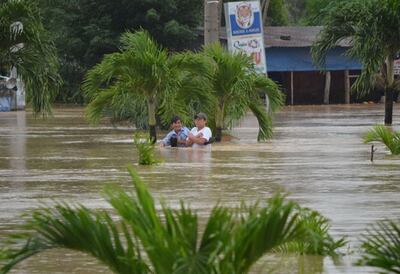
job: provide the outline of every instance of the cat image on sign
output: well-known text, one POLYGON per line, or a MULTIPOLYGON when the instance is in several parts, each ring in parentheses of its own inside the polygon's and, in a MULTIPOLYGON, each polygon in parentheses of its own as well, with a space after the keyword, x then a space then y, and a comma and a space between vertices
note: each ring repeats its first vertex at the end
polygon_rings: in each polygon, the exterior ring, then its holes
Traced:
POLYGON ((254 17, 253 19, 253 14, 250 3, 241 3, 236 6, 236 21, 238 25, 242 28, 249 28, 253 23, 254 17))

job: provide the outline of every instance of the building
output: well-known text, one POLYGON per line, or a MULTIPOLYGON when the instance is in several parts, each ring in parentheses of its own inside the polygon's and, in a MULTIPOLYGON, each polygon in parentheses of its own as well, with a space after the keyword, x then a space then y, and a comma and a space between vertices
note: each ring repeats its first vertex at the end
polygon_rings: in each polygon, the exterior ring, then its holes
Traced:
MULTIPOLYGON (((312 104, 335 103, 344 103, 359 102, 365 100, 379 100, 381 95, 372 93, 369 97, 360 99, 354 94, 349 93, 351 85, 359 74, 361 70, 361 64, 356 60, 350 58, 345 55, 345 51, 351 46, 348 40, 344 40, 336 47, 328 52, 326 60, 326 72, 321 72, 321 70, 314 65, 311 55, 311 47, 323 27, 301 27, 297 26, 289 27, 275 27, 269 26, 264 28, 264 37, 267 67, 269 77, 279 83, 286 96, 286 104, 312 104)), ((220 39, 223 44, 226 44, 227 36, 225 28, 220 28, 220 39)))

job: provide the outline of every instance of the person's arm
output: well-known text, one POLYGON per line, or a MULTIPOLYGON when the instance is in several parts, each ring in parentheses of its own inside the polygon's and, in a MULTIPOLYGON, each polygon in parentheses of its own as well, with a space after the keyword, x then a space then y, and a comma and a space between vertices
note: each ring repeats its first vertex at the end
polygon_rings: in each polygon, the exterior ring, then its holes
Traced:
POLYGON ((164 139, 162 139, 161 143, 160 141, 160 146, 163 147, 169 145, 170 145, 170 140, 173 133, 173 131, 172 131, 168 133, 164 139))
POLYGON ((196 136, 191 133, 189 133, 189 138, 188 136, 189 140, 193 143, 192 144, 204 145, 205 142, 207 142, 207 138, 203 136, 203 133, 202 132, 197 135, 196 136))
POLYGON ((188 136, 190 132, 188 128, 184 127, 183 132, 179 137, 181 138, 178 138, 178 144, 182 144, 187 146, 188 145, 187 138, 188 140, 188 136))

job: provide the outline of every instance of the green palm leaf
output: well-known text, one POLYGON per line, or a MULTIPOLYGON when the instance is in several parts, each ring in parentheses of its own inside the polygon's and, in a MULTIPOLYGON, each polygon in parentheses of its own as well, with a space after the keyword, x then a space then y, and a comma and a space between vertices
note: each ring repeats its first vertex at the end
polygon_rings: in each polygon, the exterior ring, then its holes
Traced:
POLYGON ((312 53, 315 63, 324 69, 325 63, 325 58, 329 50, 338 46, 339 43, 346 39, 351 43, 352 47, 347 50, 346 54, 351 57, 358 59, 362 65, 362 70, 360 75, 355 82, 353 86, 355 91, 361 96, 369 92, 379 84, 383 84, 386 98, 385 111, 385 124, 392 124, 393 92, 398 90, 399 84, 394 75, 394 58, 400 50, 400 35, 399 31, 400 25, 400 0, 354 0, 352 1, 338 1, 331 4, 327 13, 323 30, 322 30, 312 48, 312 53), (377 84, 377 73, 385 80, 377 84))
POLYGON ((376 142, 380 142, 384 144, 390 151, 393 155, 397 155, 400 154, 400 132, 396 132, 385 126, 381 125, 375 125, 372 130, 366 133, 363 137, 363 139, 365 143, 376 142))
POLYGON ((25 259, 42 251, 52 248, 67 248, 84 252, 93 256, 109 267, 114 273, 191 273, 195 274, 218 273, 248 273, 252 265, 265 254, 293 242, 318 242, 318 249, 303 249, 301 253, 327 255, 322 251, 327 250, 323 245, 330 245, 333 241, 320 241, 317 236, 315 240, 313 235, 327 234, 326 222, 318 222, 309 226, 301 208, 295 202, 286 202, 284 196, 276 195, 263 205, 259 203, 249 206, 243 205, 235 209, 227 208, 218 205, 214 207, 205 225, 204 231, 200 234, 197 214, 181 202, 179 209, 172 209, 162 202, 161 209, 157 210, 154 199, 135 171, 131 167, 129 170, 135 189, 134 193, 128 193, 116 186, 108 186, 105 193, 107 199, 121 219, 118 223, 114 222, 105 210, 91 210, 81 206, 72 207, 58 202, 55 207, 44 207, 34 212, 23 233, 18 234, 14 241, 17 247, 24 243, 22 248, 13 248, 5 252, 0 258, 8 260, 1 270, 5 274, 16 264, 25 259))
POLYGON ((99 260, 106 265, 113 271, 117 273, 149 273, 149 269, 141 257, 140 252, 135 243, 136 241, 128 231, 124 223, 121 224, 123 232, 123 240, 118 232, 116 225, 108 214, 104 211, 98 212, 93 211, 82 206, 71 207, 65 204, 58 204, 54 207, 44 207, 35 211, 32 215, 32 219, 26 224, 26 229, 35 231, 26 235, 17 235, 21 237, 29 238, 24 247, 16 253, 10 253, 9 257, 10 261, 1 269, 2 273, 8 272, 14 265, 31 256, 48 249, 57 248, 67 248, 83 252, 91 255, 99 260), (124 242, 126 246, 121 245, 124 242))
POLYGON ((272 121, 271 116, 272 112, 276 111, 284 104, 283 96, 278 87, 274 82, 263 75, 259 75, 255 71, 250 57, 239 53, 232 54, 228 52, 218 44, 213 44, 204 48, 204 53, 205 57, 213 61, 214 65, 209 67, 210 70, 208 78, 210 83, 210 91, 214 97, 212 111, 210 116, 215 123, 214 127, 217 129, 217 139, 219 141, 222 128, 229 127, 236 121, 240 119, 250 110, 255 114, 259 123, 259 128, 258 141, 265 140, 272 136, 272 121), (268 97, 271 109, 269 113, 263 105, 263 96, 268 97))
POLYGON ((198 85, 206 65, 202 58, 192 53, 185 53, 169 56, 167 51, 159 46, 155 42, 146 31, 126 32, 121 37, 121 51, 104 56, 103 61, 91 69, 87 74, 82 86, 89 103, 86 111, 89 121, 95 123, 99 121, 101 117, 106 116, 111 113, 114 118, 128 118, 135 121, 137 125, 142 125, 143 118, 147 117, 145 127, 149 127, 151 138, 156 141, 155 127, 156 123, 156 116, 159 116, 163 126, 168 125, 172 115, 181 115, 187 122, 192 113, 189 107, 192 101, 201 102, 205 96, 197 96, 200 85, 198 85), (146 109, 145 114, 139 110, 146 109), (194 77, 195 81, 191 81, 194 77))
POLYGON ((376 267, 386 271, 383 273, 400 273, 400 226, 398 222, 387 220, 379 222, 377 225, 373 225, 363 236, 362 248, 364 252, 358 264, 376 267))

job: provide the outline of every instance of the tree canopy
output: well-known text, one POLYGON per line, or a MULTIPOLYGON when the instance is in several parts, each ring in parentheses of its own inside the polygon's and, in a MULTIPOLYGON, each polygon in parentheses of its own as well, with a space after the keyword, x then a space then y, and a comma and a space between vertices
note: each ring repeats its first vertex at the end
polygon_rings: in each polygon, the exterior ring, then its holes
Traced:
POLYGON ((41 14, 37 1, 20 0, 0 1, 0 68, 7 71, 14 67, 16 68, 25 85, 27 100, 32 106, 34 113, 48 114, 51 110, 51 104, 56 94, 61 83, 61 79, 58 73, 58 60, 55 47, 48 33, 43 26, 41 14))
POLYGON ((394 59, 400 50, 400 0, 355 0, 348 2, 338 3, 332 6, 325 21, 324 27, 313 47, 312 52, 316 63, 323 67, 326 54, 331 48, 336 47, 337 43, 346 38, 351 39, 352 47, 347 50, 347 54, 352 57, 357 58, 362 64, 363 68, 361 74, 356 81, 354 87, 361 94, 367 93, 378 85, 382 86, 385 92, 385 124, 390 125, 392 122, 394 92, 399 88, 400 82, 394 79, 394 59))
POLYGON ((104 0, 40 0, 42 12, 45 19, 45 25, 51 32, 55 40, 61 65, 61 74, 65 83, 58 99, 62 101, 83 102, 83 97, 79 87, 88 68, 99 62, 104 55, 118 50, 120 34, 128 30, 133 31, 141 28, 145 29, 155 38, 157 43, 172 50, 181 50, 189 47, 191 43, 196 37, 195 28, 202 24, 202 0, 161 0, 147 1, 135 0, 131 1, 125 0, 108 1, 104 0))

